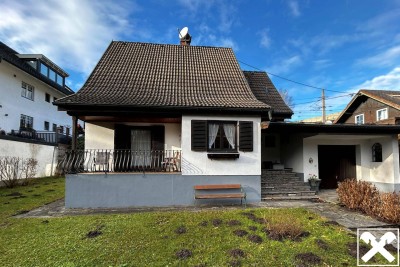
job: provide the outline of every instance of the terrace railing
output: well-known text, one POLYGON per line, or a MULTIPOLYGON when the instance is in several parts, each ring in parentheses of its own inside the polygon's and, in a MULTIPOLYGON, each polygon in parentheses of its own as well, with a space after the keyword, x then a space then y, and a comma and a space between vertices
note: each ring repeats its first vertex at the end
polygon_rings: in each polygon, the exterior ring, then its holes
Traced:
POLYGON ((162 150, 140 151, 126 150, 104 149, 89 149, 87 150, 70 150, 66 151, 64 157, 58 162, 58 170, 63 173, 74 173, 97 172, 181 172, 181 150, 162 150))

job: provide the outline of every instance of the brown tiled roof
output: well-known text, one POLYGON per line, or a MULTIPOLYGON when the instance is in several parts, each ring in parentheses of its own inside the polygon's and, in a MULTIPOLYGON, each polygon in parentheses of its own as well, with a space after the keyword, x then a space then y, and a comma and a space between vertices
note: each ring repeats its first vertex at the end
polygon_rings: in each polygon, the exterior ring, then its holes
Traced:
POLYGON ((391 90, 367 90, 363 89, 358 92, 361 94, 363 94, 372 98, 387 105, 400 110, 400 92, 398 89, 397 91, 391 90))
POLYGON ((343 123, 349 118, 362 102, 364 102, 367 97, 371 98, 393 108, 400 110, 400 90, 373 90, 361 89, 353 98, 335 121, 334 123, 343 123))
POLYGON ((230 48, 152 44, 150 43, 122 42, 113 41, 107 49, 83 87, 76 94, 57 100, 55 104, 68 109, 78 105, 87 106, 109 106, 142 107, 150 108, 154 107, 195 108, 211 108, 257 110, 264 112, 269 110, 270 106, 258 100, 253 94, 241 70, 233 52, 230 48))
POLYGON ((266 72, 256 71, 243 71, 246 78, 252 91, 256 98, 270 106, 275 114, 286 114, 289 118, 293 113, 293 112, 284 101, 272 82, 268 76, 266 72))

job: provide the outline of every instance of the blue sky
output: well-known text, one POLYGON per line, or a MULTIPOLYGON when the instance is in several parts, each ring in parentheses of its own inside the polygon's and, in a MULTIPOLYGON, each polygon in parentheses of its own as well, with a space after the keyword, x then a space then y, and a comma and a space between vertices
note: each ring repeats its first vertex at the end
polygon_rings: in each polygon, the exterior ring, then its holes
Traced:
MULTIPOLYGON (((113 40, 179 44, 177 29, 188 25, 192 38, 192 45, 233 47, 238 60, 247 64, 242 64, 242 69, 254 70, 251 66, 299 82, 326 89, 328 113, 341 111, 351 98, 350 94, 362 89, 387 89, 400 90, 400 1, 352 0, 288 0, 232 1, 219 0, 109 1, 70 0, 66 1, 0 0, 0 40, 21 53, 43 53, 69 73, 68 84, 75 91, 80 88, 108 45, 113 40)), ((296 84, 274 76, 270 76, 278 89, 287 89, 294 101, 295 120, 315 116, 321 114, 321 90, 296 84)))

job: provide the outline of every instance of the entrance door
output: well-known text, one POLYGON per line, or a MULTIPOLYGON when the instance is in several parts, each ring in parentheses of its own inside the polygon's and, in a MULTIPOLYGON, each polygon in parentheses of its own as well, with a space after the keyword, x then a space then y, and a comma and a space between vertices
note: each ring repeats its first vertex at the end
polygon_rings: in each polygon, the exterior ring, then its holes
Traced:
POLYGON ((338 181, 339 182, 349 178, 356 178, 356 168, 355 149, 355 145, 339 145, 335 146, 331 145, 319 145, 318 148, 319 174, 319 178, 321 179, 320 189, 333 189, 337 188, 338 181))

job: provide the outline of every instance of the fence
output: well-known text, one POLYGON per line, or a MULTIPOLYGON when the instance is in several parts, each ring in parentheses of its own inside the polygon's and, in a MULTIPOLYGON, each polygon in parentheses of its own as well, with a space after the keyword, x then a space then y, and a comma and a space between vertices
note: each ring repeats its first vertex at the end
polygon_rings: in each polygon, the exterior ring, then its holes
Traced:
POLYGON ((162 171, 169 172, 181 172, 181 150, 160 150, 142 151, 124 150, 102 149, 90 149, 88 150, 67 150, 63 158, 58 165, 58 170, 64 173, 104 172, 158 172, 162 171))

